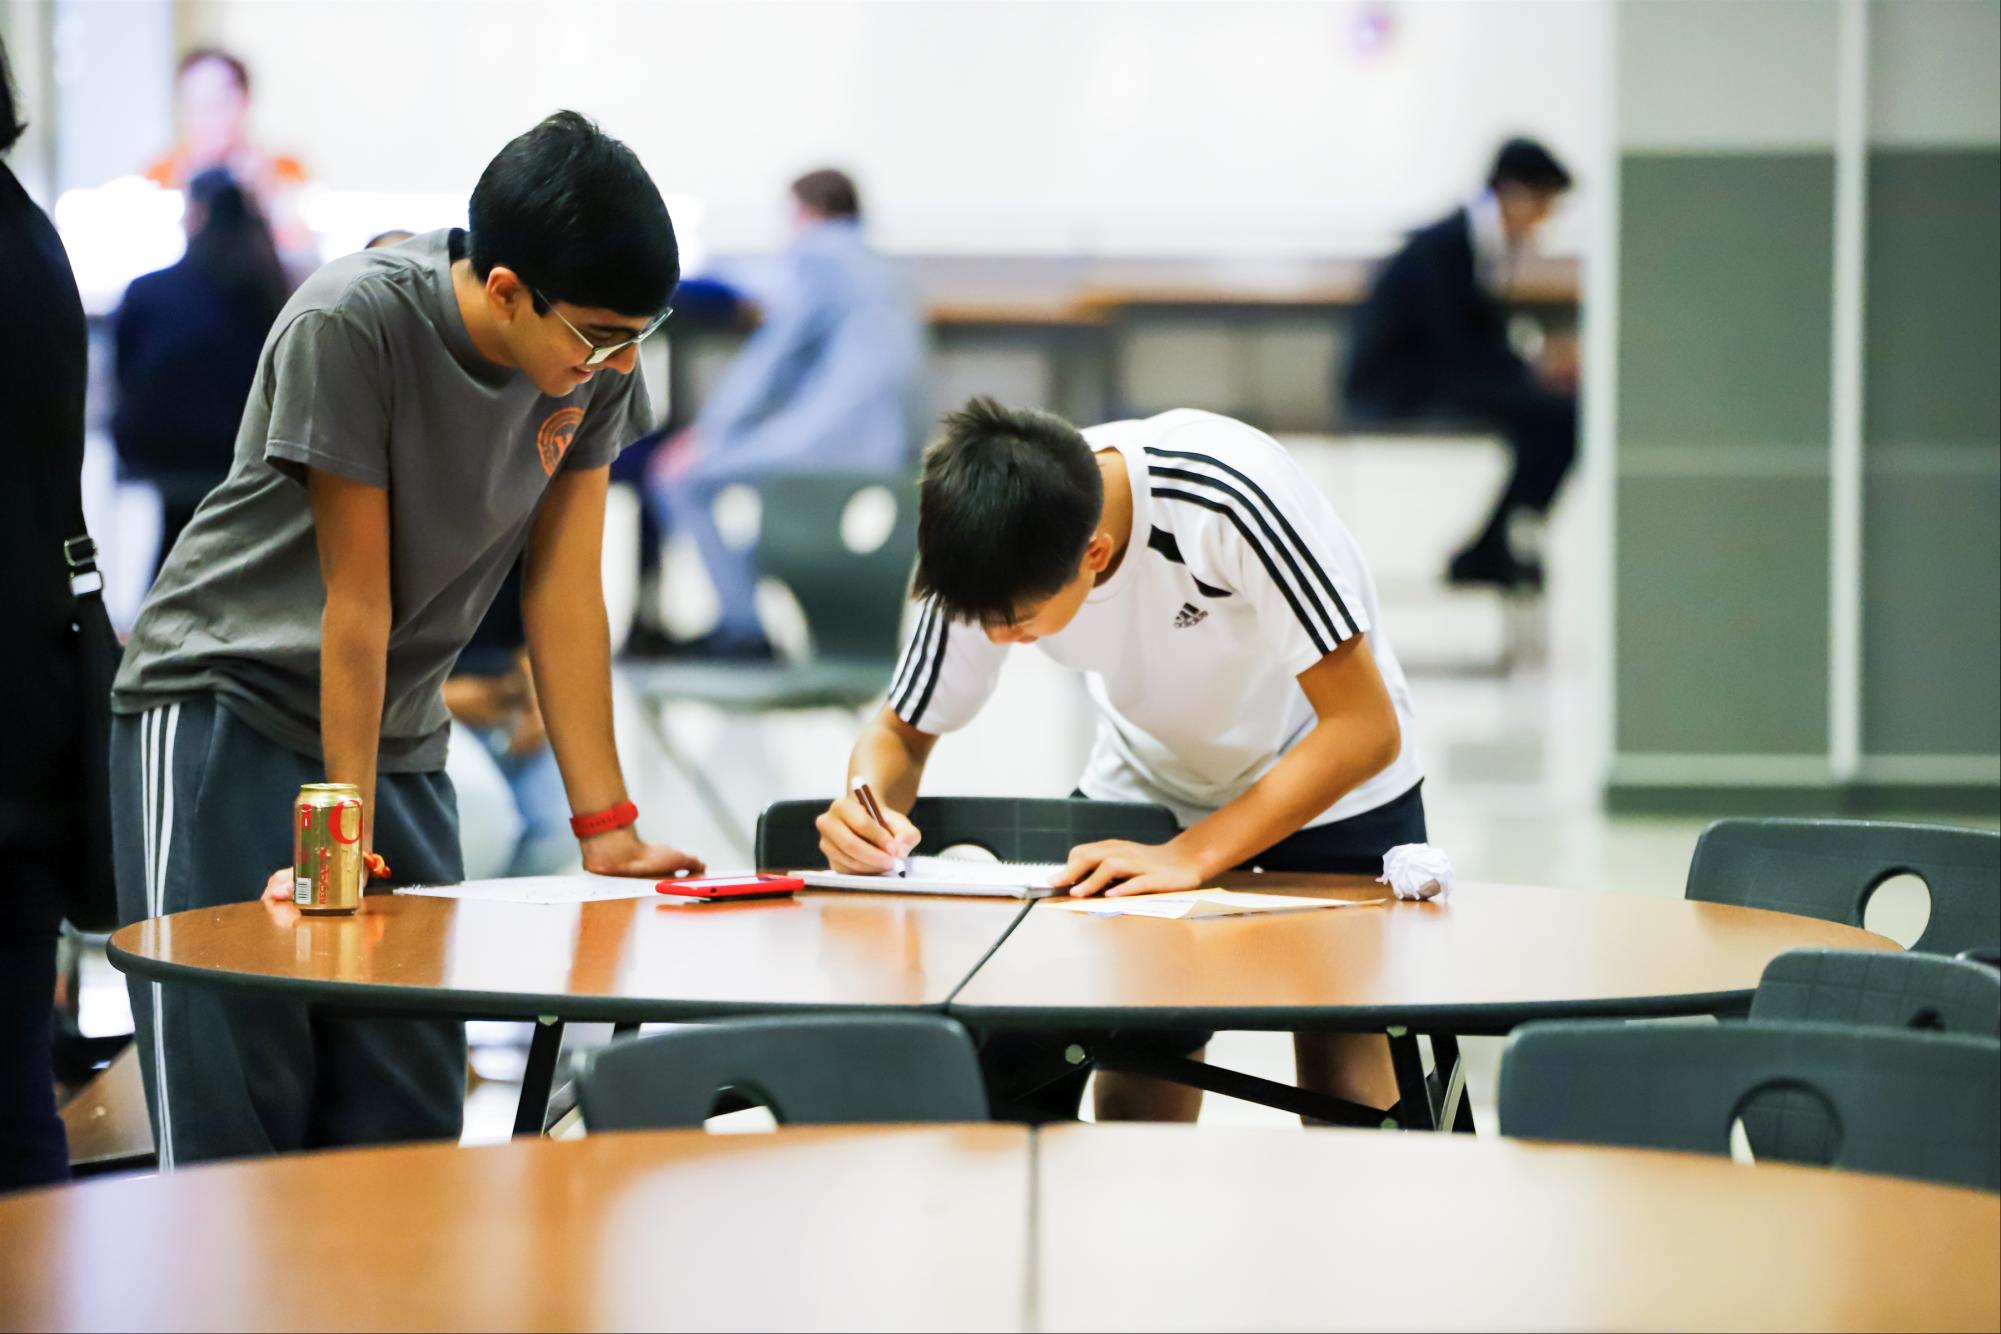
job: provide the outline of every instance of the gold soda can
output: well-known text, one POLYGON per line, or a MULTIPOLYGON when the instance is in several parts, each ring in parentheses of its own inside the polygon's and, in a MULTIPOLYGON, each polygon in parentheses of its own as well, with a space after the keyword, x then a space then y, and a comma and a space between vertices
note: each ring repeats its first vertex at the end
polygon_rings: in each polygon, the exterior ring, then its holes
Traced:
POLYGON ((302 786, 295 807, 294 905, 307 914, 346 914, 355 912, 360 905, 367 872, 363 860, 363 802, 357 785, 325 783, 302 786))

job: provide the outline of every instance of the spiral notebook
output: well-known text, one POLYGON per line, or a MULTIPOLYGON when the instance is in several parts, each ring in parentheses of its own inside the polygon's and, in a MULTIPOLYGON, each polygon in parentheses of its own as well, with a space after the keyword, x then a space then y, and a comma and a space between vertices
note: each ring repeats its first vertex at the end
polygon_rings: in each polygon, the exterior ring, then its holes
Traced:
POLYGON ((851 875, 822 870, 793 871, 809 888, 856 890, 874 892, 1024 898, 1042 897, 1052 892, 1050 883, 1065 869, 1062 863, 1021 863, 991 862, 935 857, 914 857, 907 859, 905 873, 887 875, 851 875))

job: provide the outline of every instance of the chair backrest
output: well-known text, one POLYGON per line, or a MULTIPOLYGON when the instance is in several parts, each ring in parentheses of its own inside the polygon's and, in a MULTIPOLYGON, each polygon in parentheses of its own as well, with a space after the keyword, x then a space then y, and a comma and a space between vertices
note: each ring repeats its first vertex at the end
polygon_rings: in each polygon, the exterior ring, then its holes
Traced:
POLYGON ((753 1018, 687 1026, 649 1037, 618 1042, 592 1053, 579 1078, 579 1095, 589 1131, 696 1127, 708 1119, 727 1096, 769 1108, 780 1123, 807 1124, 985 1121, 989 1111, 974 1044, 962 1026, 942 1016, 832 1014, 781 1018, 753 1018))
POLYGON ((1751 1003, 1750 1018, 1755 1021, 1804 1022, 1899 1029, 1910 1028, 2001 1038, 2001 974, 1973 963, 1933 955, 1798 948, 1781 954, 1767 964, 1751 1003))
POLYGON ((1876 888, 1894 875, 1909 873, 1924 879, 1931 897, 1930 919, 1912 949, 1945 954, 2001 944, 2001 833, 1952 827, 1851 820, 1729 819, 1710 824, 1698 840, 1686 884, 1686 898, 1782 911, 1861 927, 1864 907, 1876 888))
POLYGON ((756 556, 760 574, 786 584, 797 600, 812 638, 814 656, 827 660, 881 661, 886 682, 899 650, 899 636, 916 548, 917 502, 915 485, 909 477, 846 473, 803 473, 770 477, 758 483, 762 514, 756 556), (843 517, 857 496, 873 489, 883 492, 895 509, 886 539, 869 551, 852 550, 843 536, 843 517))
POLYGON ((2001 1188, 2001 1042, 1952 1034, 1749 1021, 1711 1025, 1635 1025, 1597 1022, 1533 1024, 1516 1031, 1503 1056, 1499 1102, 1502 1133, 1521 1137, 1728 1154, 1733 1126, 1741 1118, 1760 1156, 1984 1187, 2001 1188))
MULTIPOLYGON (((1107 839, 1122 839, 1143 843, 1165 843, 1180 832, 1172 811, 1158 804, 1059 799, 962 797, 919 797, 909 815, 924 837, 923 851, 933 852, 963 845, 978 846, 1003 861, 1036 862, 1063 861, 1077 844, 1107 839)), ((759 816, 755 844, 756 864, 771 869, 804 869, 825 867, 814 821, 826 808, 825 801, 785 801, 768 806, 759 816)))

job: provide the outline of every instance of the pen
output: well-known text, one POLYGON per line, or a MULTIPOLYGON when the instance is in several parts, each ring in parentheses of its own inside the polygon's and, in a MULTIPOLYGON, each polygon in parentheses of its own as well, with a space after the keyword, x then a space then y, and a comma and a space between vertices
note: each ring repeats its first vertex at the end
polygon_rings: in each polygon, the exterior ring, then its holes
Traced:
MULTIPOLYGON (((888 825, 882 809, 874 793, 865 779, 856 776, 851 782, 851 788, 871 818, 894 844, 895 836, 888 825)), ((893 865, 893 874, 902 875, 906 873, 906 867, 901 858, 895 858, 893 865)))

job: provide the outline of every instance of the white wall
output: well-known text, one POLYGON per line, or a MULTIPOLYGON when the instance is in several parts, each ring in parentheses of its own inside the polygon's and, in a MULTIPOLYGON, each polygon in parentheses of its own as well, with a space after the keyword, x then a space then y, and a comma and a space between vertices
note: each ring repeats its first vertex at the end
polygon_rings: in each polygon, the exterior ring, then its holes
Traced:
POLYGON ((558 105, 587 111, 634 145, 665 188, 705 199, 712 249, 759 249, 778 234, 780 192, 793 173, 824 162, 848 165, 863 179, 881 239, 898 250, 1007 252, 1342 252, 1366 250, 1470 188, 1497 139, 1515 130, 1537 134, 1581 164, 1598 157, 1603 7, 1594 0, 1418 0, 1289 4, 1242 0, 1167 3, 827 0, 818 3, 588 0, 398 0, 182 0, 181 37, 235 48, 257 71, 262 138, 303 158, 318 177, 343 190, 467 189, 500 143, 558 105), (1360 34, 1385 15, 1391 36, 1374 52, 1360 34))

